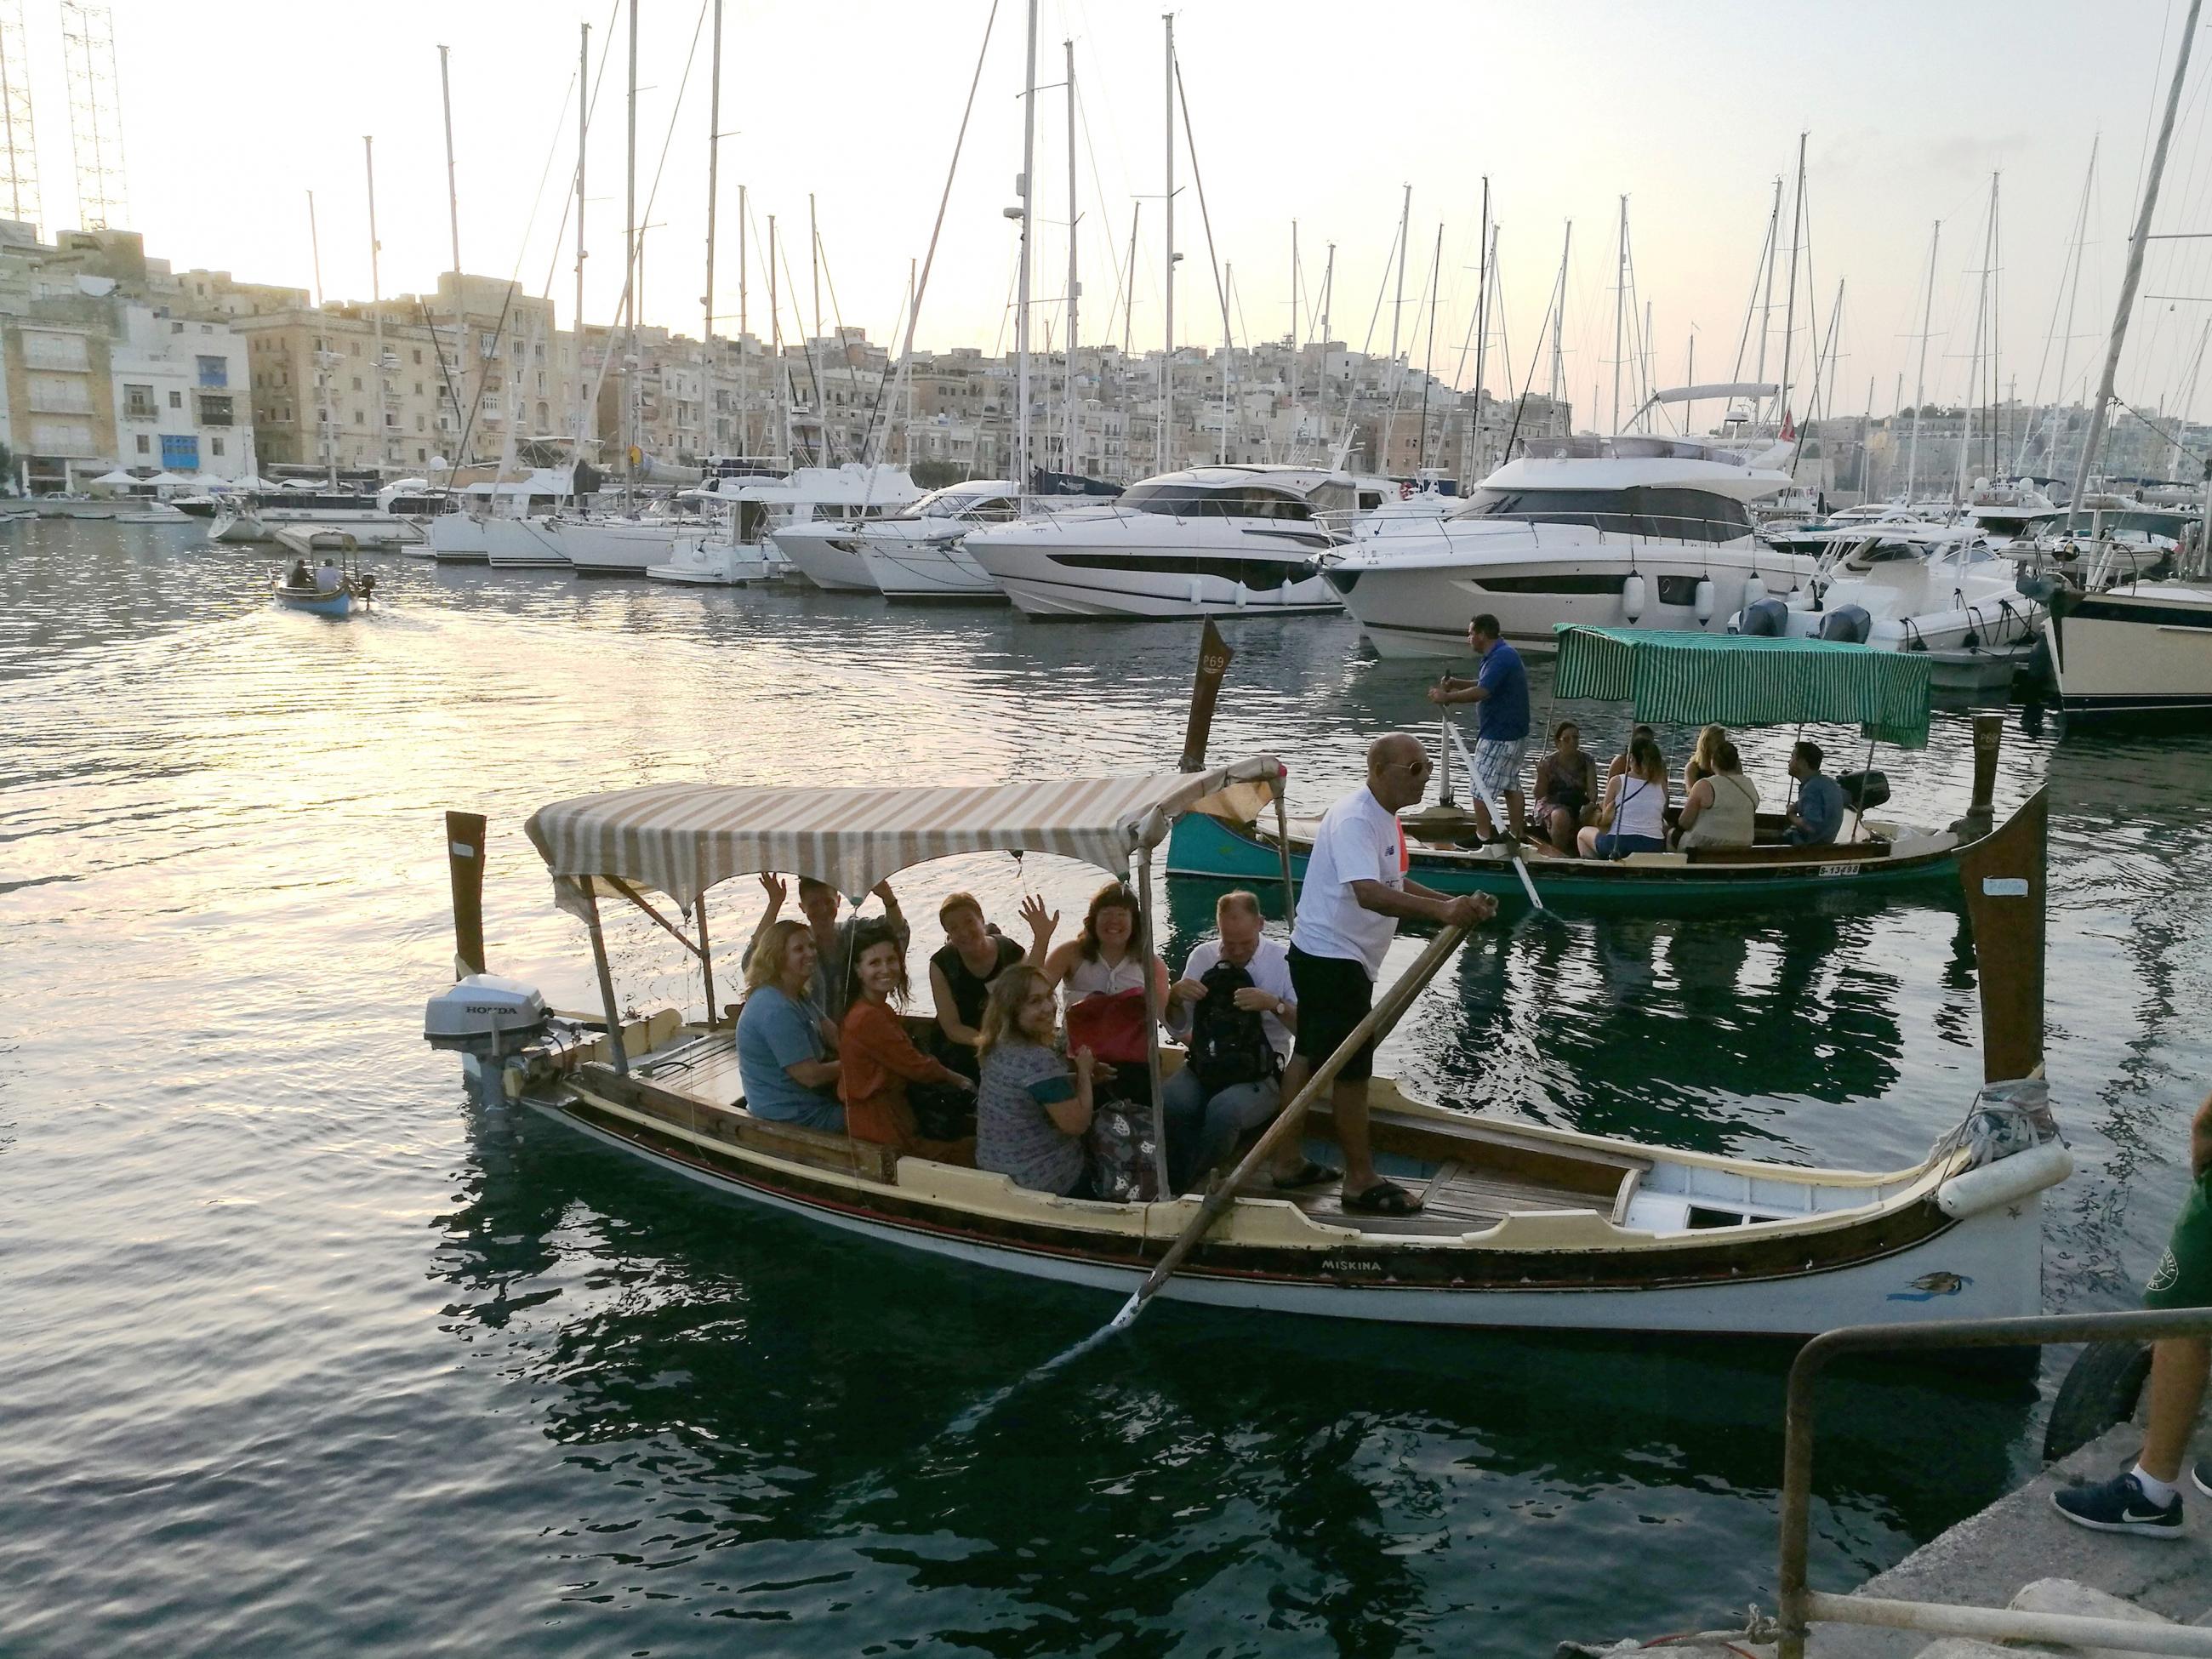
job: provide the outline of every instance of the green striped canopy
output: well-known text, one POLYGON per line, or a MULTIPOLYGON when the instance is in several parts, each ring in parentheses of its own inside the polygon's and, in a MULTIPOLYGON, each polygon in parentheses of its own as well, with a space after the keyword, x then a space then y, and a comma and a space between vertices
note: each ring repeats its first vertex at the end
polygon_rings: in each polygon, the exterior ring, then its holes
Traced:
POLYGON ((1929 735, 1932 668, 1925 655, 1816 640, 1561 625, 1557 629, 1556 696, 1632 703, 1638 721, 1685 725, 1857 724, 1869 738, 1913 747, 1924 746, 1929 735))

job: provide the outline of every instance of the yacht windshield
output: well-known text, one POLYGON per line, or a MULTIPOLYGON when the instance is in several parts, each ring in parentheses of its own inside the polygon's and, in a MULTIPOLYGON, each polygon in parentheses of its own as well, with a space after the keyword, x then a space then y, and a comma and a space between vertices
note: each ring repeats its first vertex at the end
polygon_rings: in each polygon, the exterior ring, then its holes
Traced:
POLYGON ((1227 517, 1311 520, 1314 507, 1304 497, 1279 489, 1253 485, 1210 486, 1176 482, 1135 484, 1121 495, 1119 505, 1125 509, 1185 517, 1227 517))
POLYGON ((1745 506, 1733 498, 1699 489, 1634 487, 1618 489, 1477 489, 1457 517, 1499 517, 1535 524, 1571 524, 1591 526, 1607 532, 1668 540, 1720 543, 1740 539, 1753 533, 1745 506))

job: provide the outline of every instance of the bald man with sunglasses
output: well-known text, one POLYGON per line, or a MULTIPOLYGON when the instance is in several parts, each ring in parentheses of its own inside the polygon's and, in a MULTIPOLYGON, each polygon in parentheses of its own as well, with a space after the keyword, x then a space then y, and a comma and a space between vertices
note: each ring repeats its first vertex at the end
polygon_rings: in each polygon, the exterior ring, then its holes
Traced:
MULTIPOLYGON (((1445 896, 1413 880, 1399 812, 1425 797, 1431 763, 1419 739, 1400 733, 1383 737, 1370 747, 1366 783, 1332 805, 1316 833, 1298 900, 1288 961, 1299 1016, 1291 1059, 1282 1074, 1281 1096, 1288 1101, 1304 1086, 1312 1070, 1339 1048, 1372 1007, 1374 988, 1401 917, 1447 925, 1486 920, 1496 914, 1496 901, 1486 895, 1445 896)), ((1332 1115, 1344 1158, 1342 1205, 1346 1212, 1388 1216, 1409 1215, 1419 1206, 1406 1189, 1376 1175, 1370 1157, 1367 1095, 1376 1043, 1370 1038, 1338 1073, 1332 1093, 1332 1115)), ((1318 1185, 1338 1177, 1338 1171, 1303 1158, 1294 1137, 1274 1183, 1283 1188, 1318 1185)))

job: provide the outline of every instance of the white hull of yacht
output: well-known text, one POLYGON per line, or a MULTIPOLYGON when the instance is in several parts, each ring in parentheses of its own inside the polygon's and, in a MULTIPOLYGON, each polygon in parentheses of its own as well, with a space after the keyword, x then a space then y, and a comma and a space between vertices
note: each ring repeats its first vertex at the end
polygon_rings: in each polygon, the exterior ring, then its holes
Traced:
POLYGON ((959 600, 1005 603, 1007 597, 988 573, 964 551, 959 541, 885 540, 872 537, 862 540, 864 556, 872 578, 887 599, 896 601, 959 600))
POLYGON ((699 527, 635 520, 600 521, 557 519, 548 521, 557 545, 580 576, 643 578, 653 565, 668 562, 679 539, 698 535, 699 527))
POLYGON ((1164 514, 1081 514, 970 535, 965 551, 1018 609, 1031 616, 1067 619, 1164 618, 1327 613, 1342 609, 1340 599, 1315 562, 1333 543, 1321 531, 1246 530, 1237 520, 1182 520, 1164 514))
POLYGON ((549 517, 507 518, 495 516, 482 521, 488 562, 493 568, 567 569, 570 562, 553 529, 555 520, 549 517))
POLYGON ((2212 719, 2212 591, 2161 584, 2063 599, 2051 632, 2052 664, 2057 674, 2061 705, 2070 718, 2212 719))
POLYGON ((853 525, 811 522, 783 526, 770 532, 770 539, 790 564, 815 586, 829 592, 879 592, 862 553, 853 525))
POLYGON ((1465 657, 1467 623, 1486 611, 1498 617, 1505 638, 1522 652, 1549 653, 1559 624, 1723 633, 1726 617, 1752 598, 1785 593, 1811 575, 1813 559, 1778 552, 1757 542, 1692 543, 1604 533, 1589 526, 1500 520, 1457 522, 1439 532, 1449 551, 1408 550, 1409 538, 1389 538, 1342 559, 1331 568, 1330 578, 1379 656, 1395 659, 1465 657), (1643 603, 1634 617, 1628 615, 1629 576, 1642 577, 1643 603), (1714 584, 1701 620, 1698 586, 1708 578, 1714 584))
POLYGON ((653 580, 681 585, 720 586, 750 585, 772 579, 775 563, 767 549, 759 544, 739 544, 724 541, 694 540, 678 543, 670 562, 649 568, 646 574, 653 580))
POLYGON ((442 563, 483 563, 487 562, 487 538, 485 522, 464 512, 441 514, 430 520, 424 544, 431 557, 442 563))
POLYGON ((2045 621, 2045 607, 2017 589, 2009 562, 1997 558, 1939 555, 1929 558, 1886 561, 1857 569, 1847 565, 1843 576, 1825 585, 1817 611, 1808 598, 1792 606, 1787 629, 1792 637, 1819 638, 1828 613, 1854 605, 1867 611, 1870 621, 1864 642, 1874 648, 1923 653, 1931 660, 1933 685, 1947 690, 1984 690, 2008 687, 2016 670, 2025 664, 2045 621))

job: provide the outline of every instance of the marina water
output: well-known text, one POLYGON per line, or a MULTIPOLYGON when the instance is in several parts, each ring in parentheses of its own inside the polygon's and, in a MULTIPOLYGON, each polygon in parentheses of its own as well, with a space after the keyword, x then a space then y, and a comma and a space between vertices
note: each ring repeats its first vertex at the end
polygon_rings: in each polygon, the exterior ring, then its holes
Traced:
MULTIPOLYGON (((986 608, 915 612, 813 592, 692 592, 380 560, 377 611, 345 624, 268 609, 263 555, 197 544, 197 529, 29 523, 0 527, 0 1650, 13 1655, 846 1652, 1529 1653, 1558 1640, 1692 1628, 1771 1594, 1784 1356, 1755 1345, 1442 1333, 1240 1316, 1170 1305, 949 1437, 943 1426, 1099 1326, 1115 1300, 890 1252, 671 1185, 540 1123, 468 1103, 454 1063, 420 1042, 421 1002, 451 977, 442 809, 488 813, 491 963, 589 1006, 588 956, 520 830, 526 813, 560 796, 659 780, 924 783, 1173 765, 1196 652, 1190 625, 1051 626, 986 608)), ((1478 935, 1386 1046, 1385 1067, 1440 1099, 1605 1133, 1812 1164, 1905 1165, 1958 1118, 1979 1078, 1971 947, 1949 908, 1619 921, 1478 935)), ((2058 1310, 2126 1306, 2182 1196, 2186 1119, 2206 1083, 2212 744, 2060 739, 2011 715, 1998 809, 2047 778, 2053 805, 2050 1075, 2081 1170, 2049 1203, 2045 1297, 2058 1310)), ((2057 1355, 2034 1383, 1889 1370, 1832 1383, 1815 1487, 1815 1582, 1844 1587, 1989 1501, 2033 1468, 2057 1355)), ((1372 661, 1341 620, 1242 621, 1212 753, 1280 752, 1300 809, 1350 787, 1371 734, 1425 721, 1427 672, 1372 661)), ((927 949, 942 894, 967 885, 1009 927, 1023 891, 1043 890, 1073 926, 1095 873, 994 856, 917 872, 899 888, 927 949)), ((1944 714, 1924 755, 1885 755, 1900 818, 1945 823, 1964 807, 1967 723, 1944 714)), ((665 939, 625 919, 611 941, 624 999, 699 998, 665 939)), ((714 894, 720 990, 728 991, 761 896, 744 882, 714 894)), ((1211 894, 1176 889, 1163 918, 1174 960, 1208 924, 1211 894)), ((1772 793, 1792 732, 1748 733, 1747 769, 1772 793)), ((1593 750, 1620 746, 1622 711, 1577 708, 1593 750)))

